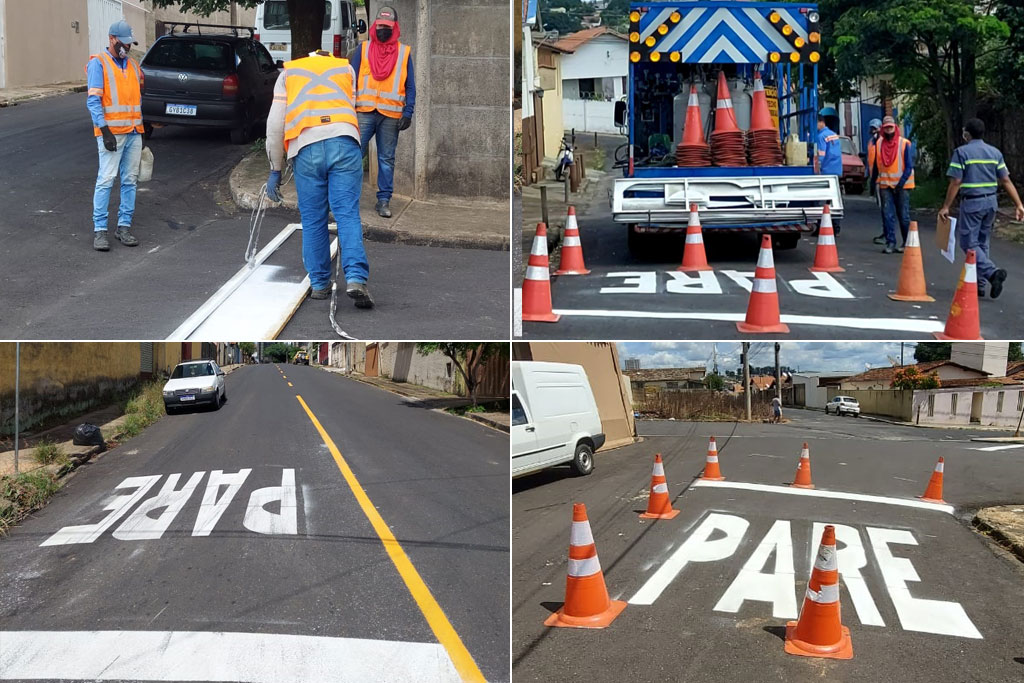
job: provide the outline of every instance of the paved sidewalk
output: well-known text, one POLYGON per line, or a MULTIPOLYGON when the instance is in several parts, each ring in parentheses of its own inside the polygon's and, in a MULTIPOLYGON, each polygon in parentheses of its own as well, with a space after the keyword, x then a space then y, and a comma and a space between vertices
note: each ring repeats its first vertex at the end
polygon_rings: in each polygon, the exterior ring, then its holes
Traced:
POLYGON ((39 86, 32 86, 5 88, 0 89, 0 107, 14 106, 20 102, 73 92, 85 92, 87 87, 83 80, 63 83, 39 86))
MULTIPOLYGON (((509 202, 494 202, 440 203, 416 200, 396 195, 391 199, 392 219, 378 217, 374 208, 376 200, 374 191, 364 183, 360 204, 360 213, 363 224, 364 237, 368 240, 430 246, 508 251, 509 247, 509 202)), ((230 188, 233 201, 242 208, 250 210, 256 205, 256 198, 269 173, 269 166, 264 151, 256 151, 246 156, 233 170, 230 176, 230 188)), ((282 188, 282 207, 297 210, 294 180, 282 188)))

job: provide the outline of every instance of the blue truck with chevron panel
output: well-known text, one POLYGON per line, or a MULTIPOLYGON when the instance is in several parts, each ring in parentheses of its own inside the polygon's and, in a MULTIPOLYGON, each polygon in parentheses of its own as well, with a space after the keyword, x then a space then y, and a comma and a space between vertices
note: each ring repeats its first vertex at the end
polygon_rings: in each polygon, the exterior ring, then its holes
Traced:
POLYGON ((645 234, 686 230, 690 204, 697 204, 704 230, 738 230, 772 234, 777 248, 796 247, 801 232, 813 230, 820 221, 823 206, 828 203, 834 219, 843 217, 843 205, 838 176, 815 175, 811 162, 818 110, 818 68, 821 57, 818 5, 812 3, 729 0, 634 0, 630 6, 628 93, 625 101, 616 103, 616 124, 628 130, 628 157, 622 164, 624 177, 615 181, 611 196, 613 219, 628 226, 630 250, 641 249, 645 234), (740 130, 749 127, 755 72, 761 76, 783 149, 790 138, 790 159, 781 165, 677 167, 674 152, 681 139, 691 84, 697 87, 705 138, 709 143, 717 103, 717 85, 720 71, 725 77, 740 130))

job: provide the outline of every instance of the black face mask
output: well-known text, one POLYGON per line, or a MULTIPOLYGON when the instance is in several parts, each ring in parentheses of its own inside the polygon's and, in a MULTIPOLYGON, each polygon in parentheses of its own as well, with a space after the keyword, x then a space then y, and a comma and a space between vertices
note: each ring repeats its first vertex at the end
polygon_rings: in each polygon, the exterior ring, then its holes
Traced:
POLYGON ((892 139, 895 135, 895 131, 885 131, 887 132, 883 132, 883 136, 887 139, 892 139))
POLYGON ((376 37, 379 42, 386 42, 391 39, 392 33, 392 28, 388 26, 378 25, 376 28, 376 37))
POLYGON ((127 57, 130 49, 130 46, 118 41, 114 47, 114 51, 119 57, 123 59, 127 57))

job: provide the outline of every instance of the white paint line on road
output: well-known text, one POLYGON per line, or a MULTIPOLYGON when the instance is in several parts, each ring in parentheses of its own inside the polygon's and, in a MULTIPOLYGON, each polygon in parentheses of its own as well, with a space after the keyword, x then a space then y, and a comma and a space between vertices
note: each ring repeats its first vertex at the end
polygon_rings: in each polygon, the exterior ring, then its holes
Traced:
POLYGON ((309 681, 332 681, 338 683, 391 680, 428 683, 460 681, 455 669, 441 644, 277 634, 221 632, 156 631, 5 631, 0 632, 0 680, 41 679, 252 682, 257 683, 305 683, 309 681))
MULTIPOLYGON (((944 328, 944 322, 936 320, 928 320, 889 318, 862 318, 832 317, 801 315, 781 315, 781 322, 789 324, 825 326, 845 328, 922 333, 941 332, 944 328)), ((739 322, 745 320, 745 313, 692 312, 676 311, 605 310, 599 309, 555 309, 553 313, 565 316, 679 320, 704 320, 734 322, 739 322)))
POLYGON ((1013 449, 1024 448, 1024 444, 1012 444, 1006 445, 995 446, 976 448, 971 448, 970 450, 989 452, 1013 449))
POLYGON ((799 496, 824 498, 893 505, 945 512, 952 515, 955 509, 950 505, 931 503, 920 500, 871 495, 850 492, 832 491, 817 489, 804 489, 782 486, 753 483, 725 481, 716 481, 699 479, 692 483, 691 488, 703 487, 736 489, 799 496))

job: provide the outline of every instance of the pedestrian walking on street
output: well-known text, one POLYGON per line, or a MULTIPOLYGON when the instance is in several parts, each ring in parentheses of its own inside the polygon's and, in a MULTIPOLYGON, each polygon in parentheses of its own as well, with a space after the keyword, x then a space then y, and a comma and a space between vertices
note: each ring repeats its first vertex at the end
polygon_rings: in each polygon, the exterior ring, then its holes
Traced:
MULTIPOLYGON (((815 172, 822 175, 834 175, 841 178, 843 172, 842 163, 842 154, 838 135, 827 126, 825 116, 837 116, 835 109, 826 106, 819 112, 817 125, 818 129, 815 160, 815 172)), ((833 231, 837 237, 840 233, 840 221, 833 219, 833 231)), ((813 235, 818 236, 817 228, 813 235)))
POLYGON ((331 264, 328 213, 332 211, 338 227, 339 257, 346 281, 346 292, 358 308, 372 308, 374 304, 367 287, 369 266, 364 247, 359 206, 362 181, 362 159, 360 151, 358 122, 355 109, 355 73, 348 60, 337 58, 324 51, 316 51, 308 56, 287 62, 275 85, 273 101, 268 117, 266 145, 271 169, 267 182, 267 196, 273 201, 280 201, 279 189, 285 154, 293 166, 297 198, 302 224, 303 263, 310 278, 313 299, 327 299, 331 292, 331 264))
POLYGON ((1002 186, 1014 202, 1016 221, 1024 220, 1024 206, 1011 180, 1002 154, 999 149, 984 142, 985 126, 981 119, 973 118, 964 123, 963 138, 967 143, 955 149, 947 173, 950 180, 944 203, 938 214, 941 219, 948 220, 951 206, 958 193, 960 194, 960 209, 956 229, 959 244, 963 251, 974 249, 977 260, 978 290, 979 296, 984 296, 986 282, 990 285, 990 295, 994 300, 1001 294, 1007 271, 996 266, 990 256, 990 238, 997 208, 997 189, 1002 186))
POLYGON ((362 154, 366 156, 370 139, 375 138, 378 162, 378 189, 375 209, 381 217, 390 218, 392 214, 389 205, 393 193, 395 154, 399 132, 409 128, 414 111, 416 91, 410 47, 399 42, 400 30, 396 12, 393 7, 383 6, 369 30, 370 37, 353 56, 353 67, 358 75, 356 106, 358 115, 362 154))
MULTIPOLYGON (((869 122, 870 137, 867 150, 867 173, 869 180, 869 192, 875 200, 881 211, 882 204, 878 189, 877 180, 878 175, 877 166, 877 155, 878 141, 880 137, 881 127, 881 120, 876 118, 869 122)), ((879 245, 884 245, 886 242, 885 232, 883 226, 881 233, 873 239, 873 243, 879 245)), ((884 213, 882 213, 882 225, 884 226, 884 213)))
POLYGON ((92 121, 98 149, 99 167, 93 198, 94 250, 108 251, 110 247, 107 232, 109 198, 115 177, 120 177, 120 199, 115 237, 125 246, 137 246, 140 242, 130 231, 135 208, 137 184, 141 158, 143 129, 139 67, 128 55, 132 45, 138 44, 128 23, 122 20, 110 25, 107 50, 91 56, 86 66, 87 84, 87 105, 92 121))
POLYGON ((772 422, 777 424, 781 422, 782 414, 782 408, 781 399, 777 396, 773 397, 771 402, 773 415, 772 422))
POLYGON ((902 137, 893 116, 885 116, 882 122, 882 134, 876 145, 876 158, 877 180, 882 203, 885 246, 883 253, 903 252, 908 233, 910 221, 909 191, 915 187, 912 143, 909 139, 902 137), (895 229, 898 221, 902 242, 897 246, 895 229))

